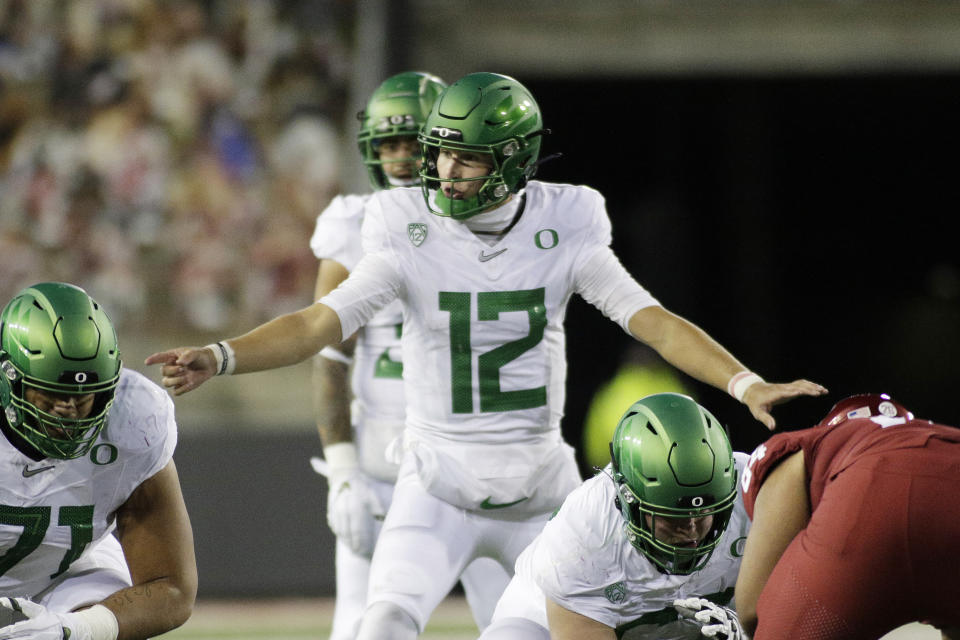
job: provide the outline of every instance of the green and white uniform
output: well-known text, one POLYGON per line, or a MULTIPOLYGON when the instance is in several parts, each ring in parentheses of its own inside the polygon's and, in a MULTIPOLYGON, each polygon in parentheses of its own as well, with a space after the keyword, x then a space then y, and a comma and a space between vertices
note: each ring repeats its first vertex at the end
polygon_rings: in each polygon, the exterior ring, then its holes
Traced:
POLYGON ((562 441, 560 430, 566 379, 564 316, 571 295, 580 295, 625 329, 634 312, 657 303, 625 270, 610 249, 611 230, 602 195, 588 187, 532 182, 502 208, 469 219, 482 224, 483 217, 524 208, 510 231, 497 241, 486 243, 464 223, 433 215, 425 208, 420 189, 406 188, 373 194, 367 204, 363 224, 364 256, 344 284, 320 301, 338 313, 343 335, 350 335, 397 298, 404 304, 402 345, 407 406, 403 461, 394 499, 374 555, 371 576, 371 601, 388 600, 408 611, 420 627, 468 561, 477 556, 492 556, 511 571, 518 555, 569 491, 580 483, 572 449, 562 441), (411 549, 439 550, 411 557, 411 549))
MULTIPOLYGON (((700 638, 700 626, 679 620, 672 604, 675 599, 698 596, 727 606, 731 601, 750 523, 739 495, 727 528, 706 566, 690 575, 669 575, 662 572, 630 543, 624 533, 624 519, 615 504, 617 491, 608 473, 599 473, 570 494, 555 517, 548 522, 541 533, 520 556, 516 564, 516 573, 498 605, 492 624, 481 640, 502 640, 513 636, 500 632, 511 618, 523 618, 539 625, 543 638, 548 638, 545 596, 564 608, 599 622, 616 630, 617 636, 634 640, 695 640, 700 638)), ((733 453, 737 468, 741 473, 749 458, 745 453, 733 453)))
POLYGON ((166 466, 172 457, 177 441, 173 402, 165 391, 135 371, 123 369, 107 422, 87 456, 71 460, 46 458, 38 462, 23 454, 2 436, 0 440, 0 596, 28 597, 55 611, 67 611, 79 605, 97 601, 132 583, 120 546, 113 534, 116 510, 125 503, 135 489, 166 466))

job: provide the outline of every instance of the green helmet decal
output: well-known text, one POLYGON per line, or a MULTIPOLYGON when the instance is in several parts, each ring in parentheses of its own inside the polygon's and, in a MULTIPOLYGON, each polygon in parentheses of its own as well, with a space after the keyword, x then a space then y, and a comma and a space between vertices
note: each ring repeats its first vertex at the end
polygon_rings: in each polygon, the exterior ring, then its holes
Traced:
POLYGON ((737 474, 731 446, 722 426, 711 413, 687 396, 675 393, 661 393, 644 397, 629 408, 616 427, 611 445, 614 481, 627 539, 645 556, 667 573, 685 575, 698 570, 706 564, 728 523, 737 495, 737 474), (657 518, 686 519, 712 517, 708 533, 694 546, 673 544, 657 538, 655 534, 657 518))
POLYGON ((484 72, 467 75, 448 87, 434 104, 419 137, 424 158, 420 170, 422 190, 428 206, 433 213, 458 219, 468 218, 498 205, 523 188, 536 171, 542 136, 545 132, 539 107, 530 92, 516 80, 505 75, 484 72), (480 178, 457 178, 444 181, 455 182, 483 180, 483 184, 476 196, 462 200, 452 200, 443 193, 438 179, 437 158, 443 150, 489 155, 492 161, 490 174, 480 178))
POLYGON ((17 293, 0 314, 0 407, 7 426, 46 457, 65 459, 81 457, 87 453, 104 426, 120 376, 121 362, 114 327, 100 306, 80 288, 65 283, 47 282, 34 285, 17 293), (68 418, 42 410, 26 399, 28 387, 53 395, 74 395, 95 394, 89 415, 76 419, 68 418))
MULTIPOLYGON (((393 186, 384 171, 379 155, 379 145, 384 139, 399 136, 417 137, 436 99, 447 85, 440 78, 423 72, 403 72, 387 79, 373 92, 364 110, 357 114, 362 126, 358 135, 358 146, 373 189, 387 189, 393 186)), ((421 158, 413 156, 408 159, 397 161, 415 163, 421 158)))

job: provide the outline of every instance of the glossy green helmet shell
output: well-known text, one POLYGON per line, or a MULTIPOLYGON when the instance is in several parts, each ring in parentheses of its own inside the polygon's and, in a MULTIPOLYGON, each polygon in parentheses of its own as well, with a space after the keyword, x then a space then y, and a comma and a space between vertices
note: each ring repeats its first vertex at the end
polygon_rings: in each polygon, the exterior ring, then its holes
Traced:
POLYGON ((65 459, 81 457, 87 453, 104 426, 120 376, 121 364, 114 327, 100 306, 82 289, 66 283, 46 282, 28 287, 17 293, 0 314, 0 403, 7 426, 46 457, 65 459), (25 391, 28 386, 53 394, 95 394, 93 408, 87 417, 71 419, 45 412, 27 401, 25 391))
POLYGON ((458 219, 468 218, 496 206, 524 187, 527 181, 535 175, 542 137, 545 132, 539 107, 530 92, 516 80, 508 76, 492 73, 483 72, 469 74, 448 87, 434 104, 419 137, 424 156, 421 168, 421 186, 428 206, 433 213, 458 219), (489 174, 481 178, 454 179, 450 181, 483 180, 483 185, 476 197, 463 200, 450 200, 439 188, 436 159, 442 149, 466 151, 492 155, 493 168, 489 174))
MULTIPOLYGON (((426 73, 409 71, 397 74, 387 79, 373 92, 364 110, 357 114, 362 126, 357 136, 359 149, 373 189, 387 189, 392 186, 383 170, 378 151, 379 143, 386 138, 401 136, 417 137, 436 99, 447 85, 440 78, 426 73)), ((420 158, 412 156, 409 161, 414 164, 420 158)))
POLYGON ((675 393, 661 393, 644 397, 629 408, 617 425, 611 445, 614 477, 626 535, 635 548, 667 573, 685 575, 698 570, 705 565, 725 530, 737 496, 737 474, 730 443, 722 426, 711 413, 687 396, 675 393), (713 518, 710 530, 696 547, 677 546, 656 538, 654 528, 655 518, 698 518, 708 516, 713 518))

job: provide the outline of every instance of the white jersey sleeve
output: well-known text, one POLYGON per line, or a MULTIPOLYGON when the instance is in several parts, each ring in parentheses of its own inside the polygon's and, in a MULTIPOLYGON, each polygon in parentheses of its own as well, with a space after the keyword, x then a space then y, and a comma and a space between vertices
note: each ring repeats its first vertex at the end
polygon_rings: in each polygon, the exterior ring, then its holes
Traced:
POLYGON ((350 271, 356 267, 363 255, 361 244, 359 240, 364 206, 371 195, 337 195, 317 218, 314 231, 310 241, 310 246, 317 259, 332 259, 350 271))
POLYGON ((0 522, 0 557, 5 564, 0 575, 0 596, 33 596, 44 590, 76 561, 93 552, 115 527, 115 512, 141 484, 168 464, 172 457, 177 439, 173 404, 168 394, 141 374, 124 369, 121 376, 107 424, 86 456, 71 460, 45 459, 37 462, 23 454, 5 438, 0 437, 0 510, 5 516, 0 522))
POLYGON ((591 190, 592 198, 586 212, 590 233, 586 234, 584 246, 575 265, 575 287, 578 294, 629 333, 628 323, 633 314, 646 307, 659 305, 658 301, 629 274, 611 249, 611 227, 603 197, 597 192, 591 190))
POLYGON ((403 284, 398 272, 381 255, 366 255, 343 283, 319 301, 334 310, 340 319, 342 335, 346 337, 350 336, 367 323, 379 311, 395 299, 403 284))

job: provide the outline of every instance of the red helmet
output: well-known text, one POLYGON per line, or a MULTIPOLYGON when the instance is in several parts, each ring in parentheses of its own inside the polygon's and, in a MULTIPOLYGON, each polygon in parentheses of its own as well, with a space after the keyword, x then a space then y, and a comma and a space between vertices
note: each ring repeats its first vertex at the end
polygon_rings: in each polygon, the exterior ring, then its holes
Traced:
POLYGON ((836 403, 827 415, 821 420, 820 424, 826 426, 835 426, 849 419, 877 417, 881 416, 890 418, 901 417, 911 421, 915 416, 907 408, 886 394, 856 394, 848 397, 836 403))

